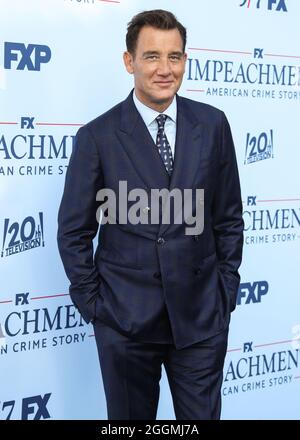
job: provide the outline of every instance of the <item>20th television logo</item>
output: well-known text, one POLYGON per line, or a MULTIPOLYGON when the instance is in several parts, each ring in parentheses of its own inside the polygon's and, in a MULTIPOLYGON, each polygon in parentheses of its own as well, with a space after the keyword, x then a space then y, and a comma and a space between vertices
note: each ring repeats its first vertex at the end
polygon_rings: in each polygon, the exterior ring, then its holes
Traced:
POLYGON ((273 129, 271 129, 261 133, 252 133, 248 132, 246 138, 246 144, 245 153, 244 164, 249 164, 257 162, 263 160, 274 158, 274 138, 273 129))
POLYGON ((38 217, 28 216, 20 222, 7 218, 4 219, 4 228, 2 244, 1 257, 5 257, 9 256, 39 247, 45 247, 44 236, 44 220, 43 213, 39 211, 38 217))

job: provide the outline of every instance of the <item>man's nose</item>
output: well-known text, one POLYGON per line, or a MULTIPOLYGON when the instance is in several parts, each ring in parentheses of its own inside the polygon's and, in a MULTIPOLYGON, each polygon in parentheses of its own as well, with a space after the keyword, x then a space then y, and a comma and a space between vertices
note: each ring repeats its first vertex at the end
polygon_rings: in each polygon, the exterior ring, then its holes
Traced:
POLYGON ((170 62, 168 58, 161 58, 159 62, 159 64, 157 70, 157 74, 166 76, 170 74, 171 72, 171 67, 170 62))

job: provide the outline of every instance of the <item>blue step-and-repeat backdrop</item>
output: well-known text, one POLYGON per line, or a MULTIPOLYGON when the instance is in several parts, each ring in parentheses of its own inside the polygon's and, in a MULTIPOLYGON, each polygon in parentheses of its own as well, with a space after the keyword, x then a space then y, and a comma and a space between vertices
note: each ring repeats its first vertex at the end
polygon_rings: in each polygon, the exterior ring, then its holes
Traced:
MULTIPOLYGON (((79 127, 126 97, 133 86, 132 77, 127 74, 122 61, 127 23, 138 11, 163 7, 173 12, 188 29, 187 53, 188 57, 181 95, 217 106, 225 111, 231 124, 241 177, 245 226, 244 254, 237 308, 232 315, 229 344, 224 371, 222 419, 298 419, 300 414, 300 290, 299 274, 300 228, 300 195, 299 174, 300 152, 300 1, 293 0, 164 0, 90 0, 0 0, 0 329, 0 419, 107 419, 107 414, 102 381, 92 326, 85 324, 72 304, 68 292, 69 283, 65 275, 56 244, 57 214, 75 134, 79 127)), ((163 370, 158 419, 175 419, 166 376, 163 370)))

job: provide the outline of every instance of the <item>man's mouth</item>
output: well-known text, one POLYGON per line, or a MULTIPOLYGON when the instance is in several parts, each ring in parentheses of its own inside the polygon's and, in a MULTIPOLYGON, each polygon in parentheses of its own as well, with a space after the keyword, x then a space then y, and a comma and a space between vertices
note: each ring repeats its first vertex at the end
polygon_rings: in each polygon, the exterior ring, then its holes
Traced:
POLYGON ((174 82, 172 81, 155 81, 155 85, 156 84, 163 86, 167 86, 172 84, 174 82))

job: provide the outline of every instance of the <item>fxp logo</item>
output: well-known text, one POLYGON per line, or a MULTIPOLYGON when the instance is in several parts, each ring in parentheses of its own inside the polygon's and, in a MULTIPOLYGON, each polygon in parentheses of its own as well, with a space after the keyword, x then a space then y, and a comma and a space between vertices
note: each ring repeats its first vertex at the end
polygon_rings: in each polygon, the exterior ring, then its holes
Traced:
POLYGON ((286 1, 288 0, 243 0, 241 4, 239 6, 241 7, 245 6, 248 8, 257 6, 255 7, 258 9, 263 9, 271 11, 288 12, 287 10, 286 1))
POLYGON ((41 65, 49 62, 51 58, 51 51, 49 47, 45 45, 31 44, 26 45, 22 43, 10 42, 4 42, 4 68, 9 70, 13 69, 20 70, 25 70, 26 68, 30 71, 41 71, 41 65))
POLYGON ((261 303, 262 297, 266 295, 269 291, 269 286, 268 282, 264 280, 265 281, 254 281, 253 283, 247 282, 240 284, 237 297, 237 305, 246 304, 257 303, 261 303))

